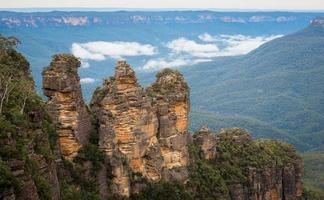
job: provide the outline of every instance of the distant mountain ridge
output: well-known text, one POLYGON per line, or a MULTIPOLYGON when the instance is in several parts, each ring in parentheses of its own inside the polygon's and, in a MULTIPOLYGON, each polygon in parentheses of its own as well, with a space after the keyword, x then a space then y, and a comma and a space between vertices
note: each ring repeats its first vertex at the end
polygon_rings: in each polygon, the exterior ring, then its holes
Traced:
POLYGON ((296 23, 297 18, 308 21, 313 17, 321 13, 302 13, 280 12, 226 12, 204 11, 126 11, 104 12, 76 11, 65 12, 60 11, 46 12, 29 12, 23 13, 4 11, 0 11, 0 26, 8 27, 12 28, 17 27, 33 27, 56 26, 81 26, 104 25, 120 25, 129 23, 140 24, 171 24, 169 23, 183 24, 194 23, 192 24, 211 23, 238 23, 242 24, 249 23, 296 23))

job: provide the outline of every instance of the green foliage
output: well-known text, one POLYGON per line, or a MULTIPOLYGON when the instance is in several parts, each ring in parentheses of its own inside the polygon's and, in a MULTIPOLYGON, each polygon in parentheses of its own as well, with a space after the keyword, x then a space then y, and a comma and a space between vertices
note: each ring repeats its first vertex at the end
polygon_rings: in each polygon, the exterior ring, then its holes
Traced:
POLYGON ((2 145, 4 146, 0 147, 0 156, 3 160, 7 160, 17 158, 15 159, 20 159, 22 158, 21 154, 15 147, 7 145, 2 145))
POLYGON ((178 70, 174 70, 169 68, 166 68, 156 74, 156 78, 158 79, 169 75, 173 75, 182 76, 180 72, 178 70))
POLYGON ((202 152, 199 146, 193 144, 189 145, 189 151, 191 163, 189 168, 190 178, 185 188, 190 192, 195 199, 227 199, 229 196, 229 192, 228 188, 233 184, 238 183, 244 184, 247 180, 247 169, 254 167, 257 169, 263 169, 275 167, 282 167, 290 162, 297 157, 295 149, 291 145, 277 141, 267 140, 244 140, 244 142, 238 142, 233 139, 239 137, 248 138, 247 132, 241 129, 230 129, 218 135, 219 139, 217 145, 217 155, 215 160, 204 160, 202 152))
POLYGON ((105 156, 102 151, 99 150, 98 145, 89 143, 81 148, 77 156, 74 161, 81 164, 82 162, 87 161, 91 161, 93 169, 92 167, 92 169, 94 173, 98 171, 102 166, 105 160, 105 156))
POLYGON ((324 192, 324 152, 311 152, 307 153, 301 154, 304 161, 304 169, 305 171, 303 180, 304 184, 305 185, 309 188, 316 191, 321 190, 323 194, 324 192))
POLYGON ((132 195, 129 199, 132 200, 167 200, 192 200, 194 199, 188 191, 186 191, 183 185, 179 183, 173 182, 160 182, 162 183, 152 184, 150 185, 141 192, 142 193, 132 195))
MULTIPOLYGON (((6 140, 0 147, 0 155, 1 159, 0 168, 1 184, 1 188, 6 188, 12 185, 17 188, 17 182, 9 167, 6 166, 5 162, 10 162, 9 159, 16 159, 25 163, 24 168, 24 177, 31 177, 37 187, 37 191, 40 199, 45 200, 51 199, 51 185, 40 172, 40 165, 37 161, 43 156, 47 162, 51 162, 54 158, 48 140, 49 135, 53 135, 54 131, 50 130, 49 119, 42 115, 44 111, 41 99, 36 93, 34 89, 34 82, 31 77, 30 73, 29 64, 23 56, 14 49, 18 43, 15 39, 11 38, 6 39, 0 36, 0 97, 1 101, 0 106, 0 140, 6 140), (35 122, 32 115, 37 112, 40 117, 35 122), (31 147, 34 147, 34 151, 31 151, 31 147), (44 126, 40 130, 39 126, 44 126)), ((15 193, 18 194, 17 189, 15 193)))
POLYGON ((55 148, 57 143, 58 137, 58 136, 54 127, 52 123, 51 125, 51 122, 47 120, 45 120, 42 125, 44 126, 42 127, 44 132, 48 134, 48 138, 51 150, 53 151, 55 148))
MULTIPOLYGON (((61 198, 64 200, 72 200, 77 199, 86 200, 90 199, 99 200, 100 198, 97 180, 93 177, 86 177, 85 174, 86 170, 82 164, 83 163, 73 163, 69 161, 64 159, 63 161, 64 167, 64 169, 68 170, 69 173, 71 177, 71 179, 62 177, 64 179, 60 180, 61 185, 61 188, 65 188, 62 191, 61 198)), ((77 160, 80 161, 82 160, 77 160)))
POLYGON ((65 183, 62 183, 61 186, 61 199, 64 200, 101 200, 100 196, 95 192, 91 192, 80 191, 79 188, 74 185, 69 184, 65 183))
POLYGON ((38 174, 37 174, 33 176, 33 178, 35 185, 36 185, 38 194, 41 200, 48 200, 52 199, 52 196, 51 187, 46 179, 38 174))
POLYGON ((4 162, 0 160, 0 193, 4 192, 7 189, 13 188, 17 191, 18 191, 20 187, 19 188, 19 183, 18 181, 12 173, 10 169, 4 162))
POLYGON ((184 79, 182 74, 177 70, 167 68, 165 69, 164 69, 160 72, 156 74, 157 82, 154 83, 146 89, 147 93, 149 97, 154 97, 157 93, 165 95, 172 95, 176 92, 183 92, 187 93, 189 91, 189 87, 187 83, 184 79))
POLYGON ((277 141, 269 140, 255 140, 243 143, 244 144, 237 144, 229 139, 224 139, 219 142, 217 148, 219 155, 217 161, 222 162, 229 162, 229 166, 235 166, 243 168, 248 166, 260 168, 270 167, 275 165, 280 167, 286 164, 292 160, 296 155, 296 151, 293 146, 288 144, 277 141))
POLYGON ((323 200, 324 198, 324 191, 319 189, 314 188, 306 186, 306 188, 304 185, 303 192, 302 196, 297 199, 300 200, 323 200))
POLYGON ((3 139, 8 137, 8 134, 15 133, 16 130, 14 125, 9 121, 4 117, 6 116, 0 115, 0 139, 3 139))
POLYGON ((17 38, 13 37, 3 37, 0 33, 0 49, 15 49, 20 42, 17 38))
POLYGON ((194 198, 195 199, 208 200, 220 198, 218 199, 226 199, 228 196, 228 189, 224 178, 221 172, 222 167, 219 167, 210 161, 204 160, 202 156, 202 152, 199 146, 192 144, 188 146, 191 162, 189 168, 190 178, 186 186, 187 190, 189 190, 194 198))
POLYGON ((194 198, 198 200, 210 200, 219 198, 220 199, 225 199, 228 195, 228 190, 225 182, 221 174, 221 171, 215 166, 211 164, 204 160, 197 160, 190 168, 190 179, 188 183, 187 182, 187 187, 191 192, 194 198))
POLYGON ((49 143, 48 143, 44 141, 38 140, 35 147, 35 152, 38 154, 43 156, 46 160, 47 161, 53 161, 55 158, 55 156, 54 156, 50 147, 49 143))

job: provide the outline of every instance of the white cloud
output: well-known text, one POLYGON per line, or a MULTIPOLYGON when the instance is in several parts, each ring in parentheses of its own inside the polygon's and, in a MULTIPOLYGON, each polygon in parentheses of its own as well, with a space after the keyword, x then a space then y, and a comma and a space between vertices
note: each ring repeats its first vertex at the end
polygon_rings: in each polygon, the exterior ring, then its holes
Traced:
POLYGON ((114 58, 116 59, 120 59, 124 56, 149 56, 153 55, 157 53, 157 51, 155 47, 149 44, 142 44, 135 42, 127 42, 117 41, 113 42, 99 41, 83 43, 72 43, 72 52, 75 56, 80 58, 84 60, 91 60, 100 61, 104 60, 108 57, 114 58))
POLYGON ((179 54, 183 53, 188 54, 195 57, 208 58, 215 57, 219 54, 219 49, 216 44, 200 44, 192 40, 189 40, 185 38, 179 38, 170 42, 165 45, 174 53, 179 54))
POLYGON ((197 37, 201 40, 205 42, 214 42, 218 40, 218 39, 214 37, 207 33, 205 33, 200 35, 197 37))
POLYGON ((89 62, 85 61, 86 60, 81 60, 81 68, 90 68, 90 66, 89 62))
POLYGON ((95 82, 95 79, 87 77, 88 78, 84 78, 80 79, 80 83, 83 84, 90 84, 95 82))
POLYGON ((82 44, 77 43, 73 43, 75 44, 72 44, 72 54, 77 57, 82 59, 89 60, 93 60, 100 61, 105 60, 105 56, 102 54, 91 52, 82 46, 82 44))
POLYGON ((152 59, 146 62, 142 69, 148 71, 159 70, 159 69, 176 67, 187 66, 199 63, 212 61, 212 58, 223 56, 230 56, 243 55, 248 53, 257 48, 263 44, 269 41, 283 36, 282 35, 266 36, 261 36, 255 37, 240 35, 223 35, 213 36, 207 33, 205 33, 198 36, 199 39, 207 43, 198 43, 195 41, 184 38, 180 38, 170 41, 166 45, 172 52, 165 58, 152 59))
POLYGON ((246 36, 242 35, 221 35, 220 37, 222 42, 226 43, 226 47, 221 51, 220 56, 228 56, 243 55, 248 53, 257 48, 263 44, 277 38, 282 37, 282 35, 277 35, 265 37, 261 36, 255 37, 246 36))
POLYGON ((203 41, 215 44, 219 44, 225 48, 220 49, 216 56, 214 57, 221 56, 228 56, 243 55, 248 53, 257 48, 263 44, 277 38, 282 37, 282 35, 262 36, 255 37, 240 35, 227 35, 213 36, 207 33, 206 33, 199 35, 198 38, 203 41))
POLYGON ((146 71, 152 71, 159 70, 165 68, 171 68, 184 66, 188 65, 187 66, 199 63, 213 61, 210 59, 187 59, 183 58, 173 59, 168 59, 161 58, 157 59, 152 59, 147 62, 143 67, 142 69, 146 71))

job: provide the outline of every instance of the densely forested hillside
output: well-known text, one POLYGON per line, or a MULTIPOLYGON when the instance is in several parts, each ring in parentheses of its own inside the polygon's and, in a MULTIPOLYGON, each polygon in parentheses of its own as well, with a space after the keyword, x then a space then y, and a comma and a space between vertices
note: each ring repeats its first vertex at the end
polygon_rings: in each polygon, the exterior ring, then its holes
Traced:
POLYGON ((0 36, 0 199, 51 199, 59 196, 58 180, 56 174, 54 150, 57 138, 54 128, 48 115, 44 108, 42 100, 37 94, 34 88, 34 81, 30 73, 30 67, 28 62, 22 54, 18 53, 15 49, 19 42, 17 39, 12 37, 7 38, 0 36))
POLYGON ((192 88, 192 121, 192 129, 206 124, 214 129, 232 126, 238 126, 247 128, 257 137, 276 138, 292 142, 300 151, 315 150, 323 148, 324 140, 324 103, 324 29, 318 20, 307 28, 294 34, 277 39, 266 44, 244 56, 235 58, 222 58, 216 61, 182 69, 192 88))

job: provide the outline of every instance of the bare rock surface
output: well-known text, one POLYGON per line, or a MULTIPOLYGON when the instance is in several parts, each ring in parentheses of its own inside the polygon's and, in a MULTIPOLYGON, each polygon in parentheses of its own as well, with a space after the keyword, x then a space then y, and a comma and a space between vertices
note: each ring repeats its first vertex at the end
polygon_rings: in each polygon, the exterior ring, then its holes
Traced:
POLYGON ((71 158, 75 157, 81 146, 88 143, 89 136, 91 129, 91 122, 90 115, 84 102, 81 90, 80 81, 77 71, 80 66, 80 62, 74 57, 69 55, 62 54, 54 56, 53 60, 50 65, 43 72, 43 87, 44 93, 48 98, 46 105, 51 116, 56 126, 59 137, 59 141, 61 152, 64 157, 71 158))

